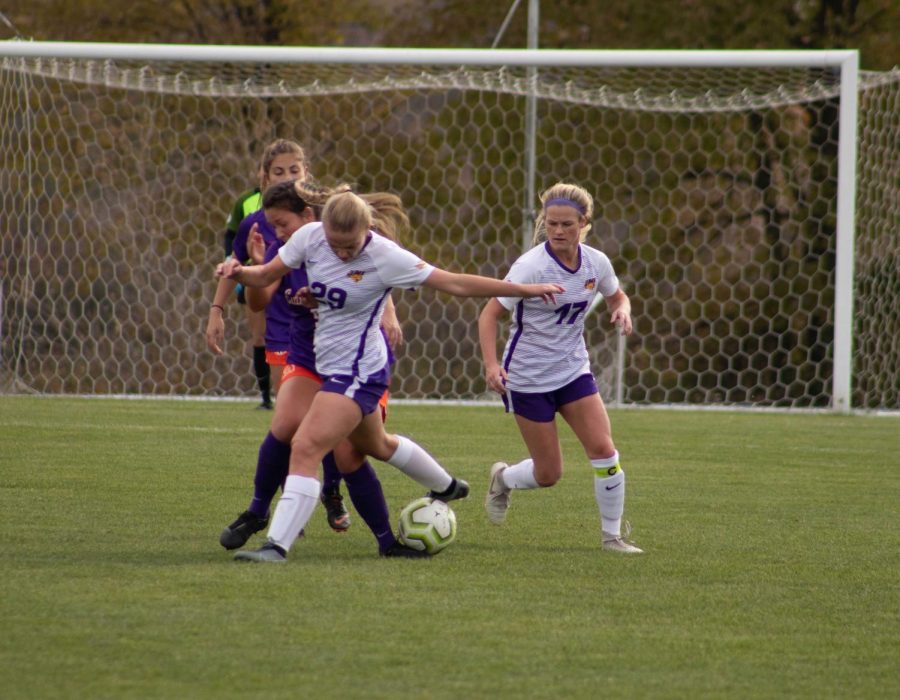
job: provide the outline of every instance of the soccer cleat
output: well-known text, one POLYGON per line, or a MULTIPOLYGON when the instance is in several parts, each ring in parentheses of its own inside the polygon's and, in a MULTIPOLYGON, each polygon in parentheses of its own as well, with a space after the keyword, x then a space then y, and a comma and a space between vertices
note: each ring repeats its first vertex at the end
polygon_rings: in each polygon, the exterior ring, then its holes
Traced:
POLYGON ((428 491, 427 496, 433 499, 448 502, 453 500, 464 499, 469 495, 470 488, 468 483, 461 479, 454 478, 452 483, 445 492, 428 491))
POLYGON ((258 410, 274 410, 274 403, 269 399, 263 399, 257 407, 258 410))
POLYGON ((414 558, 430 558, 431 556, 428 552, 414 549, 396 540, 392 545, 385 550, 379 552, 380 556, 385 557, 414 558))
POLYGON ((237 519, 225 528, 220 535, 220 544, 227 550, 237 549, 243 546, 253 534, 265 528, 268 524, 268 518, 261 518, 249 511, 245 511, 239 515, 237 519))
POLYGON ((485 508, 487 512, 489 521, 494 524, 501 524, 505 521, 509 505, 509 499, 510 489, 503 484, 501 475, 504 469, 508 467, 507 463, 498 462, 491 466, 489 488, 485 500, 485 508))
POLYGON ((234 557, 234 561, 240 561, 260 563, 284 563, 287 561, 285 552, 279 547, 270 541, 268 541, 257 550, 253 551, 241 551, 236 553, 234 557))
POLYGON ((614 536, 604 532, 602 546, 603 550, 628 554, 632 554, 643 553, 643 550, 629 542, 625 541, 621 536, 614 536))
MULTIPOLYGON (((624 539, 622 535, 614 535, 603 531, 602 536, 602 550, 628 554, 635 554, 644 553, 644 551, 638 547, 632 542, 624 539)), ((631 524, 626 520, 623 524, 624 533, 624 537, 630 536, 631 530, 631 524)))
POLYGON ((351 526, 351 520, 348 512, 343 503, 343 498, 338 488, 331 491, 323 491, 320 498, 326 511, 326 515, 329 526, 336 532, 344 532, 351 526))

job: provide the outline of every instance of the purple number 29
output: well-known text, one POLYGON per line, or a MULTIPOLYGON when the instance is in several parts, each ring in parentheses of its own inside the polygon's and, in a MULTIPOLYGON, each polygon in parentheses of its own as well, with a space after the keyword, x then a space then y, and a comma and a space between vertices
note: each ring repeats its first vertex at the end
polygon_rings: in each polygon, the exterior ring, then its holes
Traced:
POLYGON ((328 288, 320 282, 313 282, 310 286, 310 290, 315 298, 325 302, 333 309, 341 309, 345 304, 347 295, 346 291, 338 287, 328 288))

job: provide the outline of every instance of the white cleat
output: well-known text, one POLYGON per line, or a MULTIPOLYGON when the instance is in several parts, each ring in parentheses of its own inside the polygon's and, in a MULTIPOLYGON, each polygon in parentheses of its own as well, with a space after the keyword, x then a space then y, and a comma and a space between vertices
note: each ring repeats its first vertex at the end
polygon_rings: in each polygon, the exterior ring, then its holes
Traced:
POLYGON ((237 552, 233 558, 237 561, 263 563, 285 563, 287 560, 285 554, 270 541, 267 540, 258 550, 251 551, 245 550, 237 552))
POLYGON ((644 553, 644 551, 632 543, 625 540, 619 535, 613 535, 609 533, 603 532, 602 539, 602 549, 606 551, 616 552, 626 554, 637 554, 644 553))
POLYGON ((493 524, 501 524, 505 521, 509 505, 509 497, 510 489, 503 484, 501 477, 502 472, 508 465, 502 462, 497 462, 491 466, 489 487, 485 501, 485 506, 489 521, 493 524))

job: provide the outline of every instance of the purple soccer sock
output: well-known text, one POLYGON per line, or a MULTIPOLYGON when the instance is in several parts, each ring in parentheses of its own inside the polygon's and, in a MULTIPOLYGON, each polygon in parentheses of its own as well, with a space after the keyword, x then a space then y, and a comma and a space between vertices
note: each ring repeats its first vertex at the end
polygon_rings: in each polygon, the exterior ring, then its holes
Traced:
POLYGON ((291 450, 291 446, 278 440, 269 432, 260 447, 254 482, 254 494, 248 510, 258 517, 263 518, 267 517, 271 503, 278 489, 288 475, 291 450))
POLYGON ((397 541, 392 531, 388 508, 381 485, 372 466, 368 461, 364 461, 361 467, 353 473, 343 475, 351 501, 358 512, 372 532, 378 542, 379 551, 383 552, 397 541))
POLYGON ((338 490, 342 476, 337 467, 336 461, 333 452, 329 452, 322 460, 323 470, 322 489, 322 493, 329 493, 338 490))

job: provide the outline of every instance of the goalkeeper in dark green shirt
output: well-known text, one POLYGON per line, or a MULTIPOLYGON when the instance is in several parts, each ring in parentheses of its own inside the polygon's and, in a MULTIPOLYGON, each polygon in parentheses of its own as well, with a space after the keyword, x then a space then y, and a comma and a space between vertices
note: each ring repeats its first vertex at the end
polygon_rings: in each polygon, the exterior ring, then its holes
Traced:
MULTIPOLYGON (((246 192, 237 199, 228 216, 224 239, 225 255, 226 259, 234 254, 234 241, 241 223, 248 216, 261 208, 262 200, 261 191, 270 185, 287 180, 304 179, 307 175, 306 157, 302 147, 292 141, 278 139, 267 146, 260 162, 260 186, 246 192)), ((229 280, 220 280, 210 311, 206 332, 207 345, 216 354, 224 354, 221 348, 224 338, 224 307, 233 291, 237 290, 237 302, 245 306, 252 338, 254 371, 262 398, 259 408, 272 409, 270 369, 266 361, 265 342, 265 311, 254 312, 246 304, 243 287, 229 280)))

